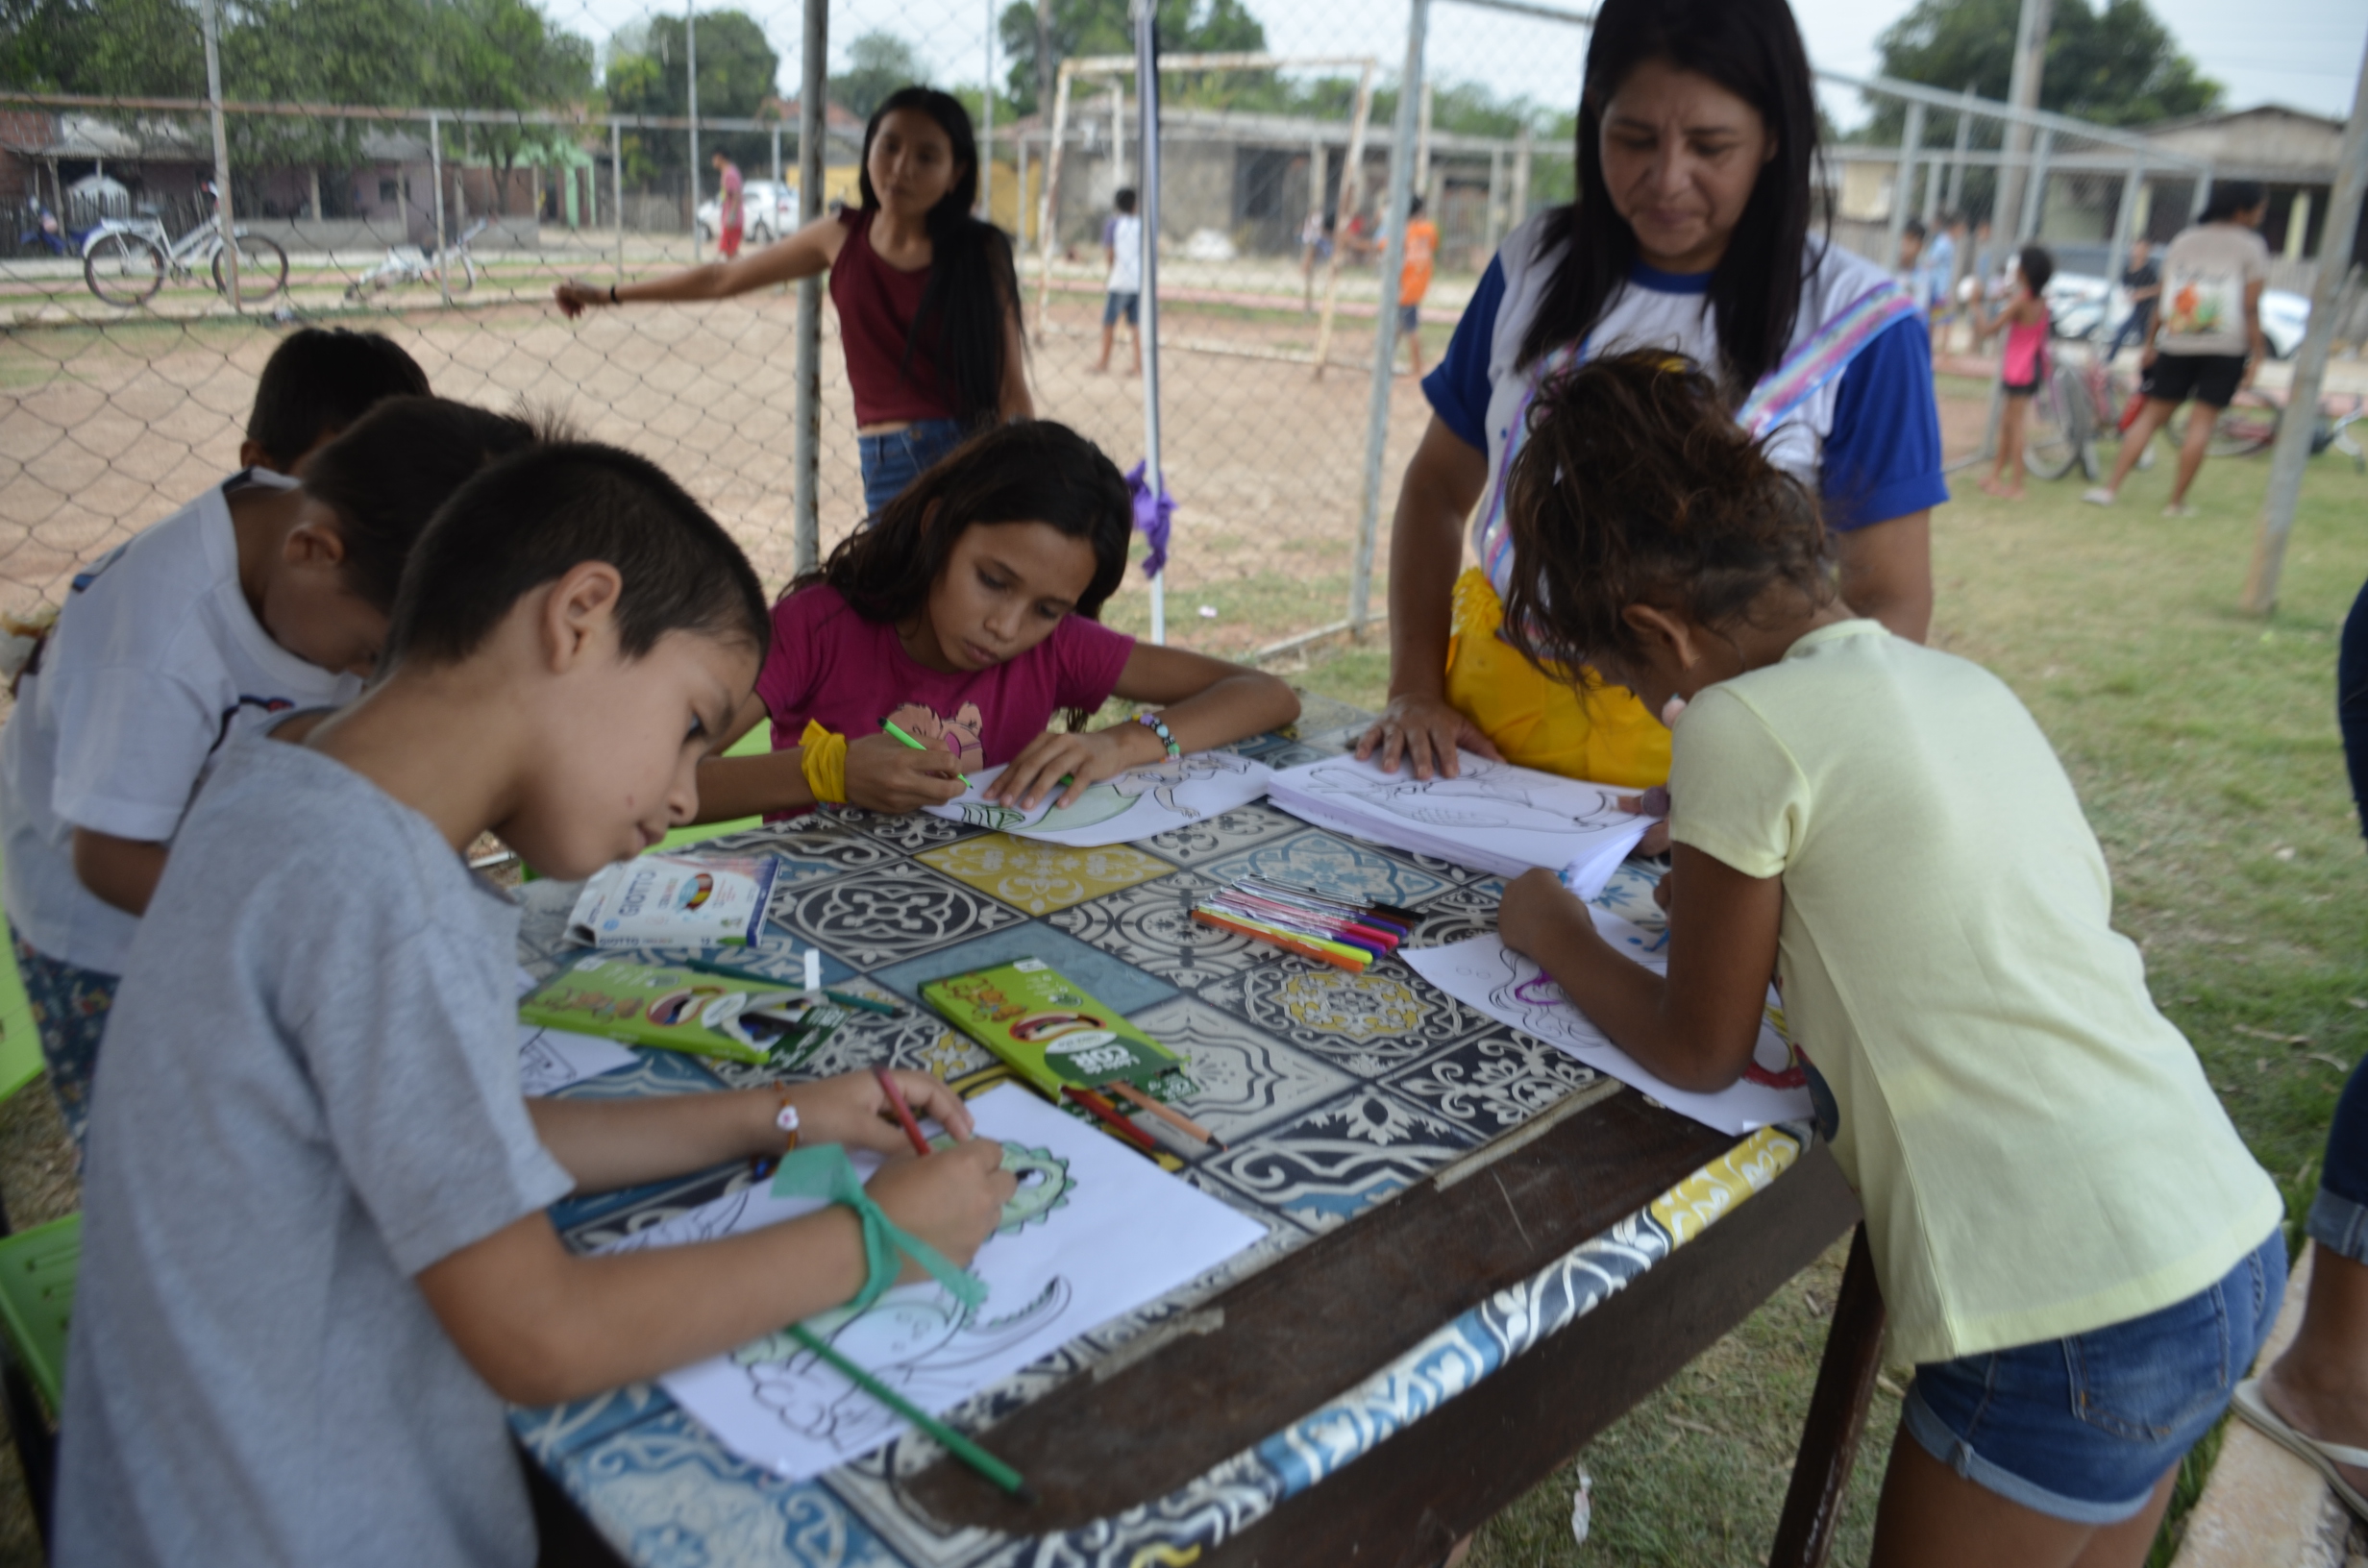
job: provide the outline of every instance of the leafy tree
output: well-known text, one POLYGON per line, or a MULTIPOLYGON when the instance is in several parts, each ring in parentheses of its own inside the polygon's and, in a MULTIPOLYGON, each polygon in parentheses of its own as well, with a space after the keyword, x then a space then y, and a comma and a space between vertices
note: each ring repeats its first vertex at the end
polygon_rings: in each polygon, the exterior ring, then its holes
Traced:
MULTIPOLYGON (((1263 26, 1241 0, 1157 0, 1157 29, 1161 49, 1167 53, 1260 52, 1267 47, 1263 26)), ((1052 65, 1072 57, 1133 54, 1134 38, 1127 0, 1050 0, 1048 32, 1052 65)), ((1035 0, 1013 0, 999 21, 999 37, 1009 64, 1007 85, 1014 107, 1023 114, 1038 110, 1038 31, 1035 0)), ((1170 88, 1183 101, 1209 103, 1196 91, 1213 86, 1207 77, 1240 79, 1244 73, 1193 73, 1194 78, 1170 88)))
MULTIPOLYGON (((2134 125, 2209 110, 2221 102, 2221 85, 2202 75, 2143 0, 2109 0, 2094 10, 2087 0, 2056 0, 2038 98, 2044 109, 2113 125, 2134 125)), ((1916 6, 1877 38, 1886 74, 1956 91, 1970 84, 1980 96, 2003 100, 2010 85, 2020 0, 1919 0, 1916 6)), ((1874 113, 1874 139, 1897 140, 1903 107, 1887 101, 1874 113)))
MULTIPOLYGON (((555 29, 529 0, 438 0, 432 10, 432 61, 428 87, 432 100, 474 109, 519 110, 585 102, 594 85, 591 41, 555 29)), ((529 155, 546 152, 562 133, 557 128, 478 124, 454 127, 458 147, 501 168, 506 178, 529 155)), ((308 8, 322 0, 303 0, 308 8)))
POLYGON ((884 30, 873 30, 854 38, 847 48, 851 68, 828 78, 828 98, 865 120, 895 90, 910 84, 927 85, 927 73, 915 48, 901 37, 884 30))
MULTIPOLYGON (((700 117, 757 117, 760 111, 777 113, 777 84, 780 60, 754 20, 741 11, 702 12, 696 18, 700 117)), ((678 15, 656 15, 643 27, 615 34, 604 86, 611 111, 675 117, 688 115, 687 56, 684 19, 678 15)), ((624 136, 628 176, 643 180, 661 170, 682 170, 687 161, 687 136, 679 131, 627 132, 624 136)), ((768 139, 754 135, 701 136, 702 158, 718 149, 745 163, 768 153, 768 139)))

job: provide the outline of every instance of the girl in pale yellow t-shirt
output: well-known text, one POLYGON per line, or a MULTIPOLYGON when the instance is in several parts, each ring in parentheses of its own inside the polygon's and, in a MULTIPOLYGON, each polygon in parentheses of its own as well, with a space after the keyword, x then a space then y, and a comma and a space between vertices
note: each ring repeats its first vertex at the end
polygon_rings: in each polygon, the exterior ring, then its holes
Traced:
POLYGON ((2110 928, 2110 880, 2067 778, 2040 730, 2006 686, 1974 664, 1897 638, 1838 603, 1815 501, 1732 425, 1714 383, 1685 361, 1651 352, 1589 365, 1542 395, 1509 493, 1515 566, 1504 624, 1543 667, 1598 670, 1673 718, 1669 969, 1665 980, 1616 952, 1552 874, 1526 874, 1506 891, 1499 930, 1646 1068, 1685 1090, 1723 1090, 1748 1066, 1772 969, 1838 1164, 1861 1192, 1894 1355, 1917 1363, 1880 1504, 1873 1564, 2107 1568, 2144 1561, 2182 1454, 2216 1421, 2273 1322, 2284 1277, 2281 1199, 2231 1127, 2185 1040, 2151 1005, 2137 950, 2110 928))

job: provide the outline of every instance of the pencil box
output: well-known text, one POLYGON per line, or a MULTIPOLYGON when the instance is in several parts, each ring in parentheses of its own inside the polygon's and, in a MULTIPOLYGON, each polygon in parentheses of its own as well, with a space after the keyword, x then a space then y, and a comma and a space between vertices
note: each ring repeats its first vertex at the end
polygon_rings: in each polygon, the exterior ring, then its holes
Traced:
POLYGON ((923 986, 921 994, 928 1004, 1049 1098, 1059 1101, 1063 1088, 1096 1089, 1121 1081, 1142 1088, 1181 1066, 1183 1060, 1040 959, 1024 959, 1015 963, 941 979, 923 986))
POLYGON ((520 1016, 525 1022, 665 1049, 752 1064, 802 1060, 846 1018, 846 1012, 826 1002, 808 1005, 802 989, 772 989, 694 969, 653 965, 596 953, 580 959, 521 999, 520 1016))

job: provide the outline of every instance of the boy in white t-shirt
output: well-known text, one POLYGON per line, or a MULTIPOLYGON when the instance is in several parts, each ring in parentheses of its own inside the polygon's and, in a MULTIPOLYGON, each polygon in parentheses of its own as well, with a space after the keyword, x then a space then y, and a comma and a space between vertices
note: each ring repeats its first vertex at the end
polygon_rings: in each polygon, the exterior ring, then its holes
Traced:
POLYGON ((94 1057, 134 932, 162 871, 177 827, 226 740, 290 709, 350 700, 375 664, 404 564, 428 517, 487 460, 535 441, 531 424, 446 400, 400 397, 383 403, 339 438, 306 458, 302 482, 259 467, 242 471, 76 576, 56 625, 18 681, 15 711, 0 735, 0 844, 5 845, 4 901, 15 958, 33 1009, 51 1083, 70 1132, 82 1142, 94 1057))
POLYGON ((1119 189, 1114 199, 1115 213, 1106 221, 1102 243, 1108 267, 1100 356, 1095 368, 1098 372, 1108 371, 1118 321, 1122 314, 1130 331, 1133 348, 1133 364, 1129 374, 1141 373, 1141 341, 1139 310, 1142 278, 1141 257, 1142 221, 1136 213, 1137 193, 1130 187, 1119 189))

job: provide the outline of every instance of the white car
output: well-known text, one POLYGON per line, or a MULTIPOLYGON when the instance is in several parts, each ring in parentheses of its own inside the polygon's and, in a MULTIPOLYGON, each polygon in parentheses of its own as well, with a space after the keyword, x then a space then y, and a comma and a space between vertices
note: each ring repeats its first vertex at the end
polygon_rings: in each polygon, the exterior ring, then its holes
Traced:
MULTIPOLYGON (((759 180, 746 181, 743 189, 744 239, 751 246, 761 246, 794 231, 799 225, 799 199, 797 184, 759 180)), ((711 197, 700 204, 695 212, 695 225, 702 243, 714 243, 720 231, 720 199, 711 197)))
MULTIPOLYGON (((2126 293, 2118 284, 2109 286, 2105 279, 2091 275, 2060 273, 2052 276, 2044 291, 2050 308, 2055 335, 2064 338, 2103 340, 2127 318, 2131 306, 2126 293)), ((2259 299, 2260 323, 2272 355, 2280 360, 2292 357, 2306 331, 2311 301, 2306 296, 2289 290, 2265 288, 2259 299)))

